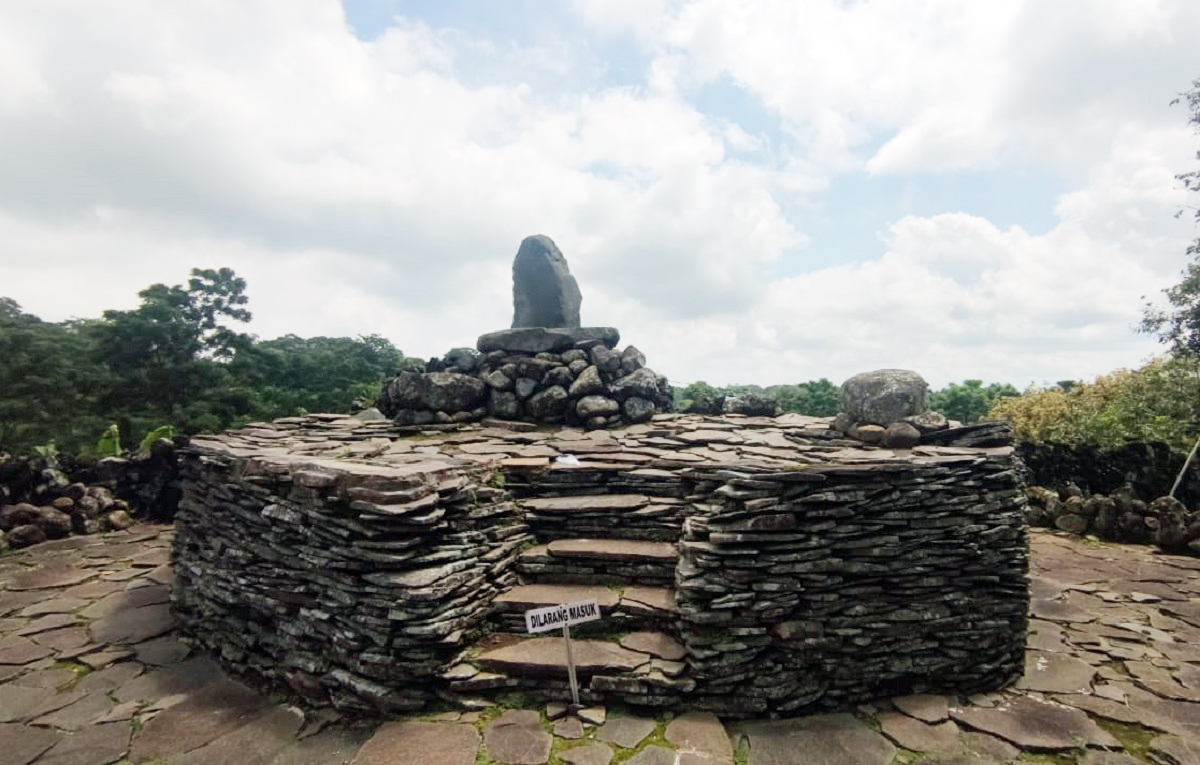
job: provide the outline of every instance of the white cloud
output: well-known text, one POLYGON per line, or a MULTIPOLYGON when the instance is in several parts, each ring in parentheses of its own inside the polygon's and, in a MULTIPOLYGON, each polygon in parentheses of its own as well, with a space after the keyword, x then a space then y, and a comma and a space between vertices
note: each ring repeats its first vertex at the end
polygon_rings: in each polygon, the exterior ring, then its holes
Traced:
POLYGON ((385 334, 408 354, 435 355, 511 321, 509 263, 524 235, 548 233, 565 252, 584 292, 584 321, 617 326, 674 380, 786 382, 892 366, 914 367, 936 382, 976 376, 1017 382, 1083 376, 1139 361, 1154 345, 1129 333, 1141 300, 1173 279, 1193 228, 1170 215, 1186 199, 1171 176, 1190 167, 1195 139, 1166 102, 1189 81, 1200 10, 1181 2, 980 3, 966 0, 833 2, 579 2, 576 9, 594 44, 630 35, 651 59, 641 83, 619 87, 577 87, 570 45, 556 40, 525 49, 402 17, 369 43, 355 38, 333 0, 264 0, 173 5, 144 0, 116 5, 29 3, 0 8, 0 233, 0 291, 48 320, 135 305, 136 291, 154 282, 181 283, 191 267, 230 266, 247 279, 258 334, 385 334), (888 232, 876 251, 837 265, 821 262, 793 211, 815 202, 839 173, 908 174, 1033 167, 1060 184, 1056 226, 1040 237, 950 208, 937 215, 861 223, 888 232), (701 84, 724 79, 738 84, 780 120, 791 141, 759 155, 765 139, 744 126, 705 115, 688 100, 701 84), (462 69, 493 54, 503 75, 462 69))

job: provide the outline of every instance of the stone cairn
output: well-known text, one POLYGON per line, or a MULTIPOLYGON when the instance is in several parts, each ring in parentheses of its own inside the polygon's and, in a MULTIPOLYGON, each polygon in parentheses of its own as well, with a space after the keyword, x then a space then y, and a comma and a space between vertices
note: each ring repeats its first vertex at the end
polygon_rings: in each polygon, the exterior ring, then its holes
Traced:
POLYGON ((1012 443, 1011 428, 1005 423, 987 422, 965 427, 960 423, 949 421, 943 414, 929 410, 927 382, 917 373, 909 370, 884 369, 856 375, 844 382, 841 389, 842 410, 835 418, 832 427, 848 437, 870 444, 877 444, 889 448, 906 449, 918 444, 954 443, 964 446, 988 446, 1012 443))
POLYGON ((547 236, 526 237, 514 261, 514 328, 480 336, 476 350, 456 349, 418 371, 402 372, 386 386, 376 405, 384 415, 403 425, 446 424, 477 421, 489 417, 505 420, 576 425, 592 429, 647 422, 654 414, 671 410, 671 391, 665 377, 645 367, 646 357, 633 345, 617 351, 620 333, 611 327, 580 327, 581 295, 563 255, 547 236))

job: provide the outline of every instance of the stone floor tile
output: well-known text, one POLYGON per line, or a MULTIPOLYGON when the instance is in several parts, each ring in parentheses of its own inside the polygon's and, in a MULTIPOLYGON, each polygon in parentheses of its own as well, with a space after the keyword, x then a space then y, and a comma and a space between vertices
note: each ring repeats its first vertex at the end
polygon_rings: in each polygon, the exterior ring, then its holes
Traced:
POLYGON ((392 722, 383 724, 361 748, 352 761, 352 765, 392 765, 402 756, 412 762, 422 765, 475 765, 480 742, 479 732, 472 726, 452 723, 392 722))
POLYGON ((552 736, 542 729, 539 713, 532 710, 509 710, 487 725, 484 731, 484 745, 489 757, 504 765, 540 765, 547 762, 552 744, 552 736))
POLYGON ((1017 681, 1016 688, 1049 693, 1089 693, 1096 669, 1088 663, 1067 654, 1035 651, 1026 651, 1024 676, 1017 681))
POLYGON ((124 722, 111 723, 92 725, 66 736, 37 760, 38 765, 109 765, 122 759, 128 751, 132 727, 124 722))
POLYGON ((0 686, 0 723, 4 723, 22 721, 38 713, 39 709, 55 696, 54 689, 30 688, 10 683, 0 686))
POLYGON ((676 765, 676 752, 671 749, 656 745, 648 745, 644 749, 625 761, 629 765, 676 765))
POLYGON ((556 720, 553 725, 553 735, 559 738, 571 740, 579 739, 584 736, 584 730, 582 722, 577 717, 569 716, 556 720))
POLYGON ((147 723, 133 739, 131 759, 137 762, 173 755, 185 754, 229 733, 261 716, 272 706, 269 699, 231 680, 219 678, 182 702, 161 712, 147 723))
POLYGON ((559 758, 568 765, 609 765, 614 755, 613 751, 608 745, 601 743, 595 743, 566 750, 560 752, 559 758))
POLYGON ((13 635, 0 640, 0 665, 26 665, 52 655, 52 651, 22 636, 13 635))
POLYGON ((265 765, 273 761, 296 741, 295 737, 303 721, 303 714, 298 710, 281 706, 277 706, 237 729, 185 754, 171 758, 171 765, 265 765))
POLYGON ((950 709, 951 718, 961 723, 1004 739, 1023 749, 1047 751, 1062 751, 1074 749, 1087 744, 1110 744, 1112 738, 1079 709, 1016 695, 1003 705, 992 708, 956 707, 950 709))
POLYGON ((54 711, 40 716, 32 720, 31 724, 57 728, 69 731, 76 731, 91 725, 95 720, 107 714, 115 704, 102 690, 86 694, 72 703, 54 711))
POLYGON ((949 700, 945 695, 915 694, 891 699, 892 703, 903 713, 927 723, 936 723, 948 719, 949 700))
POLYGON ((791 765, 796 762, 797 753, 804 753, 806 765, 889 765, 896 754, 896 749, 889 741, 849 714, 831 714, 791 719, 747 723, 742 727, 750 742, 749 765, 791 765))
POLYGON ((158 666, 164 666, 177 663, 187 657, 191 650, 190 646, 182 642, 174 635, 168 635, 136 644, 133 648, 140 663, 158 666))
POLYGON ((729 735, 724 726, 712 712, 687 712, 673 719, 667 726, 664 734, 666 739, 680 751, 690 751, 703 755, 704 761, 713 765, 733 765, 734 754, 729 735))
POLYGON ((950 753, 960 748, 959 731, 958 727, 953 721, 947 720, 934 724, 926 723, 898 712, 883 712, 878 717, 882 733, 900 747, 918 752, 937 752, 950 753))
POLYGON ((0 762, 4 765, 29 765, 41 754, 52 747, 62 738, 62 734, 42 728, 10 723, 0 723, 0 762))
POLYGON ((623 748, 634 748, 643 740, 652 733, 657 726, 656 720, 646 718, 630 716, 611 718, 596 730, 596 738, 601 741, 614 743, 623 748))

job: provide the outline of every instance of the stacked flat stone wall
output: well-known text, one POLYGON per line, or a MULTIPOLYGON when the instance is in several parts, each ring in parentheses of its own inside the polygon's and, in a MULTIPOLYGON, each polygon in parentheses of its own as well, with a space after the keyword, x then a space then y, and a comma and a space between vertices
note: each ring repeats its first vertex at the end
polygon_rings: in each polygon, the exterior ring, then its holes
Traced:
POLYGON ((495 599, 519 583, 602 583, 619 573, 628 587, 660 588, 653 623, 684 648, 659 667, 614 643, 602 645, 630 666, 596 668, 585 689, 589 701, 711 709, 727 716, 775 715, 846 706, 876 697, 915 692, 969 693, 999 689, 1022 674, 1028 600, 1025 492, 1011 447, 964 448, 951 443, 896 450, 863 448, 810 419, 661 417, 652 423, 611 431, 450 426, 418 432, 392 424, 314 414, 197 440, 181 453, 184 496, 176 521, 174 606, 188 632, 237 672, 286 688, 314 703, 373 713, 420 709, 437 697, 520 688, 563 698, 565 679, 521 664, 471 669, 475 632, 515 623, 495 599), (554 540, 607 540, 604 549, 554 549, 554 540), (654 549, 633 551, 625 537, 654 549))
POLYGON ((174 609, 188 631, 238 673, 289 689, 315 704, 331 704, 346 710, 384 713, 422 708, 435 696, 437 675, 458 658, 469 634, 486 617, 493 597, 516 581, 510 565, 528 533, 505 492, 488 485, 495 471, 472 461, 397 455, 375 464, 280 454, 242 458, 228 451, 192 449, 183 458, 185 494, 176 521, 174 609))
POLYGON ((1007 449, 993 456, 942 457, 904 463, 828 466, 773 473, 696 472, 699 493, 711 493, 685 521, 676 586, 681 636, 688 650, 690 677, 697 682, 692 705, 733 714, 787 713, 810 708, 836 708, 882 696, 924 692, 971 693, 1002 687, 1022 675, 1028 606, 1026 529, 1023 516, 1024 496, 1007 449))

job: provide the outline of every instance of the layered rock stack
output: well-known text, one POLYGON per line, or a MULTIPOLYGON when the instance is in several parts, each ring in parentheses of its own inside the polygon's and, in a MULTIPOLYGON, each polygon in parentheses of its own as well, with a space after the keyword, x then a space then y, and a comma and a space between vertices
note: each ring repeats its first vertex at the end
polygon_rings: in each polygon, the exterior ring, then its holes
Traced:
POLYGON ((925 692, 970 693, 1001 687, 1022 675, 1028 602, 1024 498, 1009 449, 997 454, 928 457, 914 462, 812 467, 788 472, 732 471, 698 472, 699 491, 712 493, 685 522, 676 586, 682 638, 687 647, 690 676, 698 683, 691 703, 727 714, 780 714, 813 707, 839 707, 880 696, 925 692))
POLYGON ((173 606, 185 628, 236 672, 287 688, 317 705, 331 703, 342 709, 380 713, 419 709, 435 696, 437 675, 462 651, 465 636, 487 616, 493 597, 516 582, 511 563, 527 538, 526 527, 503 491, 487 484, 495 472, 472 461, 399 455, 377 464, 268 453, 249 459, 238 458, 238 442, 199 439, 184 459, 185 498, 180 507, 173 559, 177 578, 173 606))
POLYGON ((423 371, 403 372, 387 384, 376 405, 385 415, 402 425, 445 424, 476 421, 485 417, 540 423, 562 423, 596 429, 649 421, 654 414, 669 411, 673 400, 667 378, 647 368, 645 356, 633 345, 617 351, 620 333, 612 327, 580 327, 579 311, 582 296, 561 252, 548 237, 538 235, 524 239, 514 263, 514 319, 512 329, 485 334, 477 340, 477 351, 456 348, 439 361, 434 359, 423 371))
POLYGON ((1105 541, 1141 544, 1153 544, 1165 552, 1177 554, 1200 555, 1200 512, 1189 509, 1186 504, 1172 496, 1162 496, 1148 503, 1136 497, 1132 489, 1125 487, 1108 495, 1088 493, 1072 483, 1060 490, 1037 486, 1028 488, 1027 518, 1030 526, 1052 528, 1078 535, 1094 535, 1105 541))

